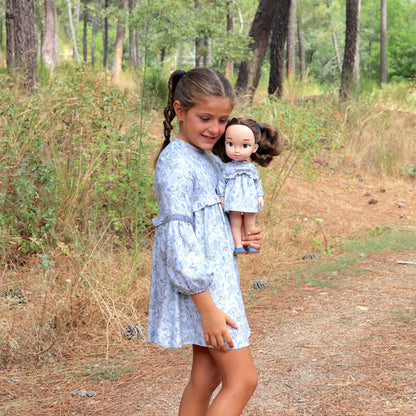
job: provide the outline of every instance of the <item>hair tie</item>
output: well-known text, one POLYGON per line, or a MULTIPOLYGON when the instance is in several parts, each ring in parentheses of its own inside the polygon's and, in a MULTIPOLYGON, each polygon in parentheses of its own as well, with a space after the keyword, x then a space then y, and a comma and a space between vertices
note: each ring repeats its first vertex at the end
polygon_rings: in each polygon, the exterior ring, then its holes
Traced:
POLYGON ((183 70, 179 73, 179 78, 181 78, 186 72, 183 70))
POLYGON ((261 132, 262 132, 263 128, 262 128, 261 124, 258 124, 258 126, 261 132))
POLYGON ((170 136, 171 138, 170 134, 166 135, 165 136, 165 141, 170 142, 170 136))

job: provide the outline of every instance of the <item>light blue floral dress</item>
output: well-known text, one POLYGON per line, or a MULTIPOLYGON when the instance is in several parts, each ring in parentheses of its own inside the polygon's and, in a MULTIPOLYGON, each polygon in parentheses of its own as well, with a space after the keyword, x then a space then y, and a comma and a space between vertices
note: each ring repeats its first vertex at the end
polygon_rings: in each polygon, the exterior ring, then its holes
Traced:
POLYGON ((224 211, 228 212, 232 211, 252 213, 257 213, 261 209, 257 198, 264 195, 262 187, 261 180, 257 170, 254 164, 248 161, 232 161, 226 163, 218 182, 217 191, 218 195, 224 197, 224 211))
POLYGON ((245 312, 241 294, 237 263, 233 254, 234 244, 228 219, 221 206, 216 187, 223 165, 221 161, 211 153, 197 148, 175 137, 159 156, 154 177, 154 187, 157 196, 158 210, 158 217, 153 221, 156 227, 153 254, 147 340, 165 347, 180 347, 186 344, 206 345, 200 315, 190 295, 209 290, 216 306, 228 314, 238 325, 237 329, 228 327, 235 348, 248 347, 250 331, 245 312))

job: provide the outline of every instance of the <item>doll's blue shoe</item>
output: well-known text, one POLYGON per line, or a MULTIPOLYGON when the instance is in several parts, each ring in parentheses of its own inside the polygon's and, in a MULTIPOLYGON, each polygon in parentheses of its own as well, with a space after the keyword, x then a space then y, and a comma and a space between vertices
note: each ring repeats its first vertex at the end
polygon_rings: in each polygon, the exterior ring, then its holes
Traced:
POLYGON ((256 248, 249 246, 245 248, 247 249, 246 250, 248 254, 258 253, 258 250, 256 248))
POLYGON ((237 256, 239 254, 245 253, 245 251, 244 247, 237 247, 239 248, 235 248, 234 251, 234 255, 237 256))

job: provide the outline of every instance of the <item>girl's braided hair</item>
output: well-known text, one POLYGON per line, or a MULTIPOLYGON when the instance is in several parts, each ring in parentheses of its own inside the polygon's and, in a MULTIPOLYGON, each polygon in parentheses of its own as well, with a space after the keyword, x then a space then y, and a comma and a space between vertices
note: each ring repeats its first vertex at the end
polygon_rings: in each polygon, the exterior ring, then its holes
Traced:
POLYGON ((176 100, 179 101, 183 109, 187 110, 196 105, 207 100, 211 97, 220 97, 229 99, 231 104, 234 105, 234 91, 228 79, 222 74, 214 69, 203 67, 197 67, 186 72, 181 70, 175 70, 171 75, 168 82, 168 99, 167 104, 164 110, 164 119, 163 123, 165 140, 162 145, 156 160, 164 148, 170 143, 171 133, 173 129, 172 122, 176 115, 173 104, 176 100))
MULTIPOLYGON (((251 160, 264 167, 269 165, 275 156, 278 156, 282 151, 282 142, 281 137, 278 131, 268 124, 265 123, 259 124, 254 120, 246 118, 234 118, 229 121, 227 126, 236 125, 244 125, 251 129, 254 135, 255 143, 258 144, 258 150, 250 156, 251 160)), ((225 148, 225 132, 215 145, 213 149, 213 153, 219 156, 223 162, 227 163, 232 160, 227 156, 225 148)))

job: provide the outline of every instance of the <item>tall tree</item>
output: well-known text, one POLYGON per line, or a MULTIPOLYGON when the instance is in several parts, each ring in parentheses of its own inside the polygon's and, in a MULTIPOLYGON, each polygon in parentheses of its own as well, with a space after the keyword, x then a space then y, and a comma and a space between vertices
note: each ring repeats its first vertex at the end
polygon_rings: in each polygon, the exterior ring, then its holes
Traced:
POLYGON ((252 52, 253 58, 242 62, 240 68, 235 87, 237 95, 245 95, 252 100, 260 78, 260 73, 264 58, 267 45, 278 8, 279 1, 273 0, 260 0, 252 25, 249 32, 249 38, 251 42, 249 47, 252 52))
POLYGON ((34 5, 34 0, 6 0, 6 18, 7 40, 7 66, 9 71, 16 69, 22 72, 24 78, 23 85, 29 89, 33 88, 38 82, 37 62, 37 52, 35 28, 34 5))
POLYGON ((107 70, 108 64, 108 37, 109 27, 107 11, 109 4, 109 0, 104 0, 104 11, 105 15, 104 15, 102 31, 103 43, 103 68, 107 70))
POLYGON ((340 90, 341 98, 346 99, 352 90, 357 85, 354 85, 354 69, 356 54, 359 20, 359 6, 360 0, 346 0, 346 31, 345 38, 344 55, 341 78, 341 86, 340 90))
POLYGON ((43 39, 42 50, 42 59, 45 65, 50 68, 51 72, 58 65, 60 61, 59 52, 59 40, 57 28, 56 23, 56 16, 55 0, 44 0, 45 14, 45 22, 43 39))
POLYGON ((280 0, 277 13, 274 19, 273 26, 273 30, 271 35, 270 54, 270 71, 268 91, 270 95, 274 94, 280 98, 283 90, 284 70, 284 62, 285 64, 284 56, 285 46, 287 38, 289 17, 291 4, 291 0, 280 0))
MULTIPOLYGON (((234 14, 230 6, 233 2, 235 0, 228 0, 227 3, 227 35, 229 38, 229 35, 233 33, 234 29, 234 14)), ((233 73, 233 62, 228 55, 226 56, 225 75, 228 77, 232 75, 233 73)))
POLYGON ((381 11, 380 34, 380 85, 382 86, 387 83, 387 0, 381 0, 381 11))
POLYGON ((128 4, 127 0, 119 0, 119 13, 117 27, 117 31, 112 68, 112 74, 115 79, 117 79, 120 77, 122 69, 122 63, 124 48, 125 31, 124 24, 124 19, 128 4))
POLYGON ((297 22, 298 43, 299 45, 299 71, 301 78, 303 78, 305 74, 306 67, 305 56, 305 48, 304 35, 302 25, 302 18, 303 17, 299 16, 297 22))
POLYGON ((71 34, 71 38, 73 45, 73 53, 76 60, 76 63, 79 64, 80 60, 78 51, 76 34, 74 26, 74 23, 72 11, 71 0, 67 0, 68 12, 69 22, 71 34))
POLYGON ((289 12, 288 26, 287 43, 287 76, 289 80, 295 80, 295 60, 296 26, 296 14, 297 0, 292 0, 289 12))

